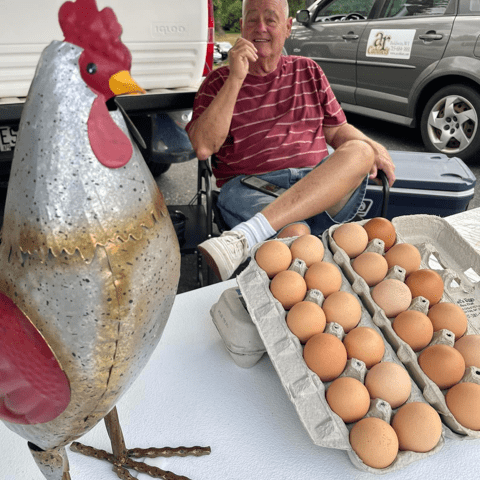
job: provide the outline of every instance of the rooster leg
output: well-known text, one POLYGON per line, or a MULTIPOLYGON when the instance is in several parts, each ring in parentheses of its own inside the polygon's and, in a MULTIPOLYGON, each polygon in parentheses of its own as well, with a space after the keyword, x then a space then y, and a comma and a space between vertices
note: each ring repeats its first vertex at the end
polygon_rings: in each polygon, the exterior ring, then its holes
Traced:
POLYGON ((120 467, 127 462, 128 456, 123 434, 120 424, 116 407, 114 407, 104 419, 107 431, 111 441, 112 447, 113 456, 115 460, 114 467, 120 467))
POLYGON ((29 442, 28 445, 31 453, 37 465, 44 476, 48 480, 71 480, 69 472, 69 465, 67 455, 64 447, 55 449, 43 450, 29 442))
POLYGON ((157 478, 165 480, 190 480, 184 476, 179 476, 171 472, 163 470, 157 467, 150 466, 142 462, 132 460, 131 457, 138 458, 152 458, 161 456, 165 457, 178 456, 189 456, 187 455, 200 456, 210 454, 210 447, 194 447, 188 448, 184 447, 170 448, 126 449, 124 438, 120 425, 116 408, 104 417, 106 426, 112 445, 113 454, 97 449, 83 445, 77 442, 72 443, 71 448, 73 451, 107 461, 113 464, 113 470, 121 480, 137 480, 128 472, 128 468, 134 470, 140 473, 145 473, 153 478, 157 478))

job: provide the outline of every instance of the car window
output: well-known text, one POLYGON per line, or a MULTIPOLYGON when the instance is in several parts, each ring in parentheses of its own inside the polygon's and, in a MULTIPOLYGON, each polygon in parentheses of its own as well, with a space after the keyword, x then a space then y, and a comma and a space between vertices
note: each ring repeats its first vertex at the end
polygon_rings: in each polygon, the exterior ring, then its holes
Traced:
POLYGON ((388 0, 386 6, 384 17, 387 18, 395 17, 396 18, 400 17, 423 16, 429 15, 430 16, 439 16, 444 14, 448 6, 449 0, 388 0))
POLYGON ((336 15, 347 15, 351 13, 358 13, 367 18, 376 0, 334 0, 327 5, 319 10, 315 18, 315 21, 323 21, 325 17, 328 17, 336 15))
POLYGON ((460 2, 459 5, 459 14, 466 15, 479 15, 480 13, 480 0, 466 0, 468 1, 460 2))

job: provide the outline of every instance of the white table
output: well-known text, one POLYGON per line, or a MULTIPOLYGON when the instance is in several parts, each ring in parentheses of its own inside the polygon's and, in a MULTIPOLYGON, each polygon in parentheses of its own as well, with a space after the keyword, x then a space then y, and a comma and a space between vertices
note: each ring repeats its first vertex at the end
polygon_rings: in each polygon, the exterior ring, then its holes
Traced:
MULTIPOLYGON (((118 404, 118 410, 128 447, 209 445, 213 449, 210 456, 146 460, 151 464, 197 480, 329 480, 348 479, 365 480, 377 477, 354 468, 345 451, 322 448, 314 445, 301 423, 266 354, 252 369, 243 369, 237 366, 226 351, 209 313, 211 307, 218 299, 223 290, 236 285, 235 279, 179 295, 158 348, 146 368, 118 404)), ((426 458, 392 474, 377 476, 386 480, 479 478, 480 440, 453 441, 448 439, 444 448, 439 454, 426 458)), ((6 480, 44 480, 29 453, 25 441, 11 432, 0 421, 0 477, 6 480)), ((69 451, 72 480, 115 480, 110 465, 69 451)), ((103 422, 82 438, 82 442, 102 449, 111 450, 103 422)), ((452 223, 462 225, 461 217, 455 216, 452 223)), ((465 216, 470 224, 473 213, 465 216)), ((140 479, 151 478, 139 474, 140 479)))

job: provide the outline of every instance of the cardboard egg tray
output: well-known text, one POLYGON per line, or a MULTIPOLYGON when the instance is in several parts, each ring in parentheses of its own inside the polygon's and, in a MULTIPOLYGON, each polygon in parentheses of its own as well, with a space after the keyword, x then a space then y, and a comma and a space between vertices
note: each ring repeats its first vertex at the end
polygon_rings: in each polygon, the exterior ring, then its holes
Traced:
MULTIPOLYGON (((464 309, 468 319, 467 334, 480 334, 480 296, 478 284, 480 277, 480 256, 457 232, 449 223, 439 217, 427 215, 413 215, 395 218, 392 222, 397 232, 397 243, 411 243, 417 247, 422 257, 421 268, 428 268, 436 271, 441 275, 445 288, 441 302, 449 302, 456 303, 464 309)), ((457 421, 448 408, 445 399, 446 390, 442 390, 424 374, 418 363, 419 352, 415 353, 408 344, 401 340, 392 328, 392 319, 387 318, 384 312, 373 300, 366 282, 352 269, 350 257, 334 242, 333 235, 337 225, 330 228, 323 236, 333 254, 334 262, 341 267, 354 292, 359 295, 371 316, 374 323, 379 327, 399 358, 421 390, 425 399, 435 408, 451 431, 447 431, 448 436, 459 438, 480 438, 480 431, 473 431, 463 426, 457 421)), ((453 333, 447 330, 442 330, 435 334, 430 344, 441 343, 453 346, 455 339, 453 333)), ((428 314, 429 301, 422 297, 414 298, 409 308, 428 314)), ((480 372, 479 368, 469 367, 462 380, 480 384, 480 372)), ((366 249, 383 253, 383 242, 373 240, 366 249)), ((386 275, 404 281, 404 269, 395 268, 386 275)), ((364 225, 366 220, 357 223, 364 225)))
MULTIPOLYGON (((375 469, 364 464, 351 448, 349 441, 349 431, 354 424, 347 425, 330 408, 324 395, 330 383, 323 383, 315 373, 308 368, 303 358, 303 347, 297 337, 291 333, 286 323, 286 312, 280 303, 272 295, 269 288, 270 281, 267 275, 257 264, 253 258, 261 243, 253 249, 251 263, 237 278, 240 292, 256 331, 248 331, 242 326, 242 332, 247 336, 242 340, 231 334, 235 313, 229 321, 223 309, 216 304, 212 308, 212 317, 228 349, 237 363, 242 366, 252 366, 261 356, 258 346, 262 342, 276 370, 288 396, 294 405, 301 421, 314 443, 320 446, 346 450, 353 464, 359 469, 373 473, 385 473, 400 469, 411 463, 436 453, 444 446, 445 428, 436 447, 427 453, 401 451, 391 465, 383 469, 375 469), (248 351, 252 345, 250 361, 248 351)), ((389 404, 382 400, 372 400, 368 416, 376 416, 385 420, 389 423, 393 413, 389 404)), ((363 382, 366 371, 365 364, 361 360, 350 359, 342 375, 353 376, 363 382)), ((383 337, 381 330, 376 326, 368 310, 362 304, 362 315, 359 325, 373 328, 383 337)), ((401 364, 390 344, 384 340, 385 350, 383 361, 389 361, 401 364)), ((425 400, 416 384, 412 379, 412 392, 407 402, 425 400)), ((310 290, 305 297, 321 305, 324 296, 318 290, 310 290)), ((325 331, 343 338, 343 328, 337 324, 328 324, 325 331)), ((291 268, 304 275, 306 268, 304 262, 297 260, 292 261, 291 268)), ((341 289, 352 293, 360 300, 343 273, 341 289)), ((334 263, 332 252, 325 248, 324 261, 334 263)), ((294 238, 280 240, 290 246, 294 238)), ((241 315, 242 323, 246 322, 245 315, 241 315)))

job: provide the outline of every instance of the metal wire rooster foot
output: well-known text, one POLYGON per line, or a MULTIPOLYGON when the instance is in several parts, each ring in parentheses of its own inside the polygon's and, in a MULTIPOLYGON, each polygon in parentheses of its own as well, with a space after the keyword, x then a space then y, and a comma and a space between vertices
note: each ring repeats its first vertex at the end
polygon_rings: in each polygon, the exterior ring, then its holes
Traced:
POLYGON ((180 476, 153 466, 147 465, 146 463, 133 460, 132 458, 150 458, 179 456, 183 457, 188 456, 200 456, 209 455, 211 451, 210 447, 185 447, 169 448, 171 447, 157 448, 153 447, 146 449, 134 448, 136 449, 127 449, 125 443, 122 431, 120 425, 116 406, 104 419, 109 437, 111 441, 113 454, 75 442, 71 444, 71 450, 84 455, 107 461, 113 464, 113 470, 121 480, 137 480, 129 473, 129 469, 134 470, 140 473, 145 473, 153 478, 157 478, 165 480, 190 480, 188 477, 180 476))

